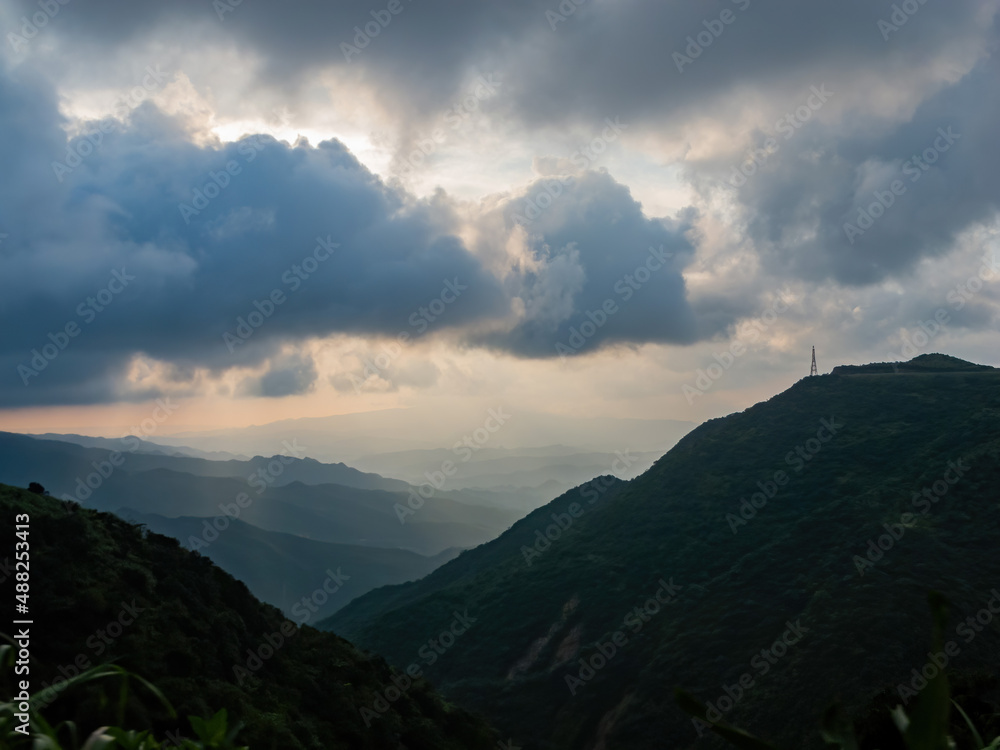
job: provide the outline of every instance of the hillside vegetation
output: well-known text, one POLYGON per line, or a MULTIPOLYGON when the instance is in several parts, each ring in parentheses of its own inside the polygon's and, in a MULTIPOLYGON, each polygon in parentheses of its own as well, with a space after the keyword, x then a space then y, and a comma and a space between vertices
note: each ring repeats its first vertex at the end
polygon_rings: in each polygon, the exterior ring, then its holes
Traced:
MULTIPOLYGON (((14 514, 30 515, 32 693, 89 667, 110 660, 158 686, 181 716, 209 717, 226 708, 230 722, 246 724, 238 740, 254 750, 389 748, 436 749, 495 748, 496 738, 484 721, 439 699, 422 679, 414 682, 392 672, 381 658, 363 654, 342 638, 309 627, 295 628, 276 608, 258 602, 241 583, 198 554, 185 550, 172 538, 145 531, 110 514, 98 512, 0 484, 0 537, 14 540, 14 514)), ((96 685, 67 691, 42 711, 50 723, 73 718, 86 735, 103 724, 115 723, 116 701, 102 703, 96 685)), ((141 689, 130 693, 124 725, 133 729, 155 728, 159 737, 172 733, 191 734, 185 719, 170 719, 156 700, 143 701, 141 689)))
POLYGON ((468 610, 477 623, 427 672, 444 693, 484 712, 526 748, 631 750, 722 746, 675 706, 672 693, 678 685, 719 710, 726 720, 787 747, 822 748, 817 726, 823 709, 838 696, 857 718, 876 702, 891 708, 928 661, 927 591, 940 590, 952 603, 953 668, 979 687, 981 716, 996 714, 995 675, 1000 672, 1000 620, 988 607, 1000 608, 1000 505, 1000 372, 936 355, 914 359, 899 375, 891 365, 860 367, 802 380, 783 393, 742 412, 702 424, 640 477, 597 495, 592 482, 537 510, 496 540, 463 554, 419 582, 370 591, 322 624, 402 665, 453 610, 468 610))

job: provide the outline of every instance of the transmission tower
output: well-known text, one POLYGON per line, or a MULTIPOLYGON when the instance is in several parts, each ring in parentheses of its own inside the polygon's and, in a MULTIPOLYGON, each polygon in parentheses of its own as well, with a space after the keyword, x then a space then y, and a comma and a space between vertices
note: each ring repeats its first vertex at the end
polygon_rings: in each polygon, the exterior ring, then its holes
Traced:
POLYGON ((812 348, 812 358, 810 376, 814 376, 818 375, 818 370, 816 360, 815 349, 815 345, 812 348))

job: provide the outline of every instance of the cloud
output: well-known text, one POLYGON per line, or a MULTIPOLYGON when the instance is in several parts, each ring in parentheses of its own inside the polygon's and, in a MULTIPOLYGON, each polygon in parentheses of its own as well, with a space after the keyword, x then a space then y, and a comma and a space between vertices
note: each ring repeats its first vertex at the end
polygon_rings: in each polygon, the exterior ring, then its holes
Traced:
MULTIPOLYGON (((967 238, 994 223, 1000 206, 1000 154, 993 143, 1000 118, 995 0, 895 4, 915 9, 887 30, 895 6, 850 0, 833 5, 728 0, 696 5, 588 0, 554 21, 559 3, 403 1, 395 14, 376 6, 240 4, 222 18, 203 0, 151 4, 67 3, 21 50, 8 39, 0 82, 0 235, 0 407, 144 398, 169 384, 197 391, 216 385, 239 393, 279 397, 309 391, 318 381, 353 390, 349 368, 324 370, 309 356, 306 342, 343 335, 379 342, 406 334, 528 358, 567 357, 650 343, 681 347, 729 336, 786 284, 803 296, 821 288, 826 306, 794 320, 804 330, 828 315, 862 342, 876 312, 880 337, 901 327, 940 291, 921 268, 975 252, 967 238), (469 91, 469 82, 489 71, 504 84, 475 106, 492 125, 481 141, 535 161, 538 180, 464 204, 441 190, 420 199, 361 164, 363 149, 405 143, 469 91), (304 121, 370 108, 366 145, 357 150, 334 138, 285 141, 259 134, 225 142, 214 136, 290 102, 304 121), (106 91, 130 85, 151 59, 163 60, 170 81, 108 128, 71 119, 106 91), (628 176, 655 183, 660 169, 693 195, 656 218, 644 209, 628 176), (608 152, 619 178, 564 153, 602 130, 609 119, 625 126, 608 152), (785 138, 780 125, 817 86, 835 93, 785 138), (735 169, 770 136, 779 145, 739 187, 726 184, 735 169), (892 284, 906 284, 913 303, 896 300, 892 284)), ((477 171, 479 119, 468 119, 427 162, 477 171)), ((441 371, 416 357, 377 374, 382 390, 433 385, 441 371)), ((988 329, 996 315, 986 292, 956 314, 954 328, 988 329)), ((14 33, 38 5, 18 0, 0 11, 14 33)))
POLYGON ((512 232, 516 242, 507 245, 509 269, 505 284, 517 312, 509 328, 475 334, 473 341, 528 357, 552 356, 590 352, 609 345, 649 342, 689 343, 702 337, 687 300, 682 270, 694 254, 694 211, 687 210, 675 219, 648 219, 628 189, 603 172, 584 171, 536 180, 524 195, 511 198, 483 221, 493 227, 495 244, 506 241, 512 232))
MULTIPOLYGON (((257 83, 282 88, 298 97, 318 71, 328 70, 377 90, 404 117, 441 111, 461 90, 473 69, 498 72, 504 77, 506 106, 525 121, 550 126, 617 115, 630 121, 659 121, 749 89, 789 90, 833 77, 847 79, 877 67, 892 79, 928 61, 954 57, 960 49, 983 48, 996 7, 994 0, 907 3, 916 10, 893 32, 878 23, 892 19, 893 5, 846 0, 835 5, 804 5, 793 0, 717 0, 695 4, 660 3, 652 0, 624 3, 590 0, 579 3, 561 3, 513 0, 466 4, 445 0, 400 0, 397 13, 387 12, 388 2, 365 6, 311 2, 294 5, 240 3, 222 17, 204 0, 122 6, 112 0, 92 0, 86 4, 68 3, 38 36, 57 38, 63 52, 101 57, 177 39, 182 33, 197 41, 202 55, 232 44, 253 60, 257 83)), ((11 20, 38 10, 33 0, 17 0, 11 20)))
POLYGON ((297 353, 292 353, 268 361, 268 370, 258 377, 244 382, 238 395, 249 396, 260 396, 272 398, 304 394, 311 390, 318 377, 317 366, 311 357, 297 353))
MULTIPOLYGON (((281 342, 343 332, 367 335, 395 334, 406 327, 409 316, 439 294, 446 280, 458 279, 474 292, 459 298, 437 327, 442 330, 507 310, 501 286, 451 232, 457 224, 444 203, 420 202, 381 183, 338 142, 290 146, 264 136, 216 147, 193 145, 168 117, 146 103, 95 149, 80 148, 87 138, 66 142, 51 92, 36 81, 20 82, 0 76, 0 108, 19 115, 0 122, 5 193, 0 224, 10 236, 0 248, 0 314, 7 324, 0 351, 0 404, 22 404, 48 400, 60 393, 85 401, 110 398, 116 388, 111 373, 122 370, 135 355, 220 371, 236 366, 252 366, 271 356, 281 342), (87 154, 59 181, 50 164, 66 158, 67 148, 87 154)), ((264 384, 273 390, 285 382, 276 376, 264 384)))
POLYGON ((817 281, 829 278, 850 286, 875 283, 890 277, 906 278, 921 259, 945 256, 953 250, 957 238, 965 229, 992 221, 1000 207, 1000 154, 995 147, 995 125, 1000 119, 1000 95, 995 84, 1000 68, 996 58, 982 62, 959 82, 938 93, 919 106, 909 120, 873 133, 839 136, 826 125, 808 126, 787 141, 779 137, 780 151, 762 160, 759 170, 738 189, 729 191, 744 211, 747 228, 768 271, 817 281))
MULTIPOLYGON (((556 357, 555 345, 600 310, 609 298, 622 300, 622 309, 579 349, 584 352, 615 342, 690 341, 698 337, 679 271, 694 252, 690 211, 675 220, 647 218, 626 188, 606 174, 584 171, 566 180, 565 190, 527 232, 514 221, 524 201, 540 202, 551 180, 472 218, 473 225, 493 226, 497 233, 471 250, 460 237, 468 221, 444 193, 421 201, 373 176, 339 141, 287 144, 262 135, 224 144, 195 145, 179 121, 147 101, 88 148, 96 124, 84 123, 82 135, 69 140, 60 128, 52 93, 38 83, 2 78, 0 107, 21 114, 0 124, 0 139, 11 185, 33 185, 32 201, 22 213, 6 212, 0 218, 11 239, 0 249, 0 316, 13 322, 0 345, 0 405, 146 398, 162 387, 197 388, 233 369, 268 369, 235 387, 237 393, 277 397, 306 391, 318 377, 313 361, 282 356, 285 345, 338 334, 382 338, 447 336, 529 357, 556 357), (522 255, 504 268, 495 267, 496 247, 523 241, 522 255), (138 360, 157 377, 139 376, 138 360)), ((413 365, 394 374, 395 384, 433 382, 435 370, 413 365)))

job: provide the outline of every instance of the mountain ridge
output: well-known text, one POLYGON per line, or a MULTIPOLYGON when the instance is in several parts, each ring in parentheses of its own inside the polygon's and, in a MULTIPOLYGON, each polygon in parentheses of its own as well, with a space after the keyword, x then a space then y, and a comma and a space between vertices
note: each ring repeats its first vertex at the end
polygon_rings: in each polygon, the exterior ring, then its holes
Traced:
MULTIPOLYGON (((815 730, 824 704, 840 693, 854 710, 919 664, 929 624, 924 600, 929 587, 947 592, 958 612, 977 611, 1000 575, 1000 564, 990 552, 1000 531, 994 488, 1000 484, 1000 371, 973 370, 912 377, 857 377, 840 373, 805 378, 764 402, 698 426, 643 474, 608 493, 606 500, 567 521, 573 491, 540 509, 495 540, 463 554, 420 581, 371 591, 318 625, 334 629, 393 659, 409 645, 408 629, 458 604, 479 612, 484 624, 461 643, 461 653, 429 671, 446 695, 460 695, 507 731, 545 747, 582 750, 600 741, 608 750, 630 748, 718 746, 700 736, 671 702, 672 689, 682 685, 712 702, 748 670, 758 684, 724 717, 768 737, 807 748, 821 747, 815 730), (661 588, 663 580, 682 587, 676 600, 633 633, 624 618, 661 588), (750 664, 755 652, 779 640, 791 625, 800 624, 805 635, 762 675, 750 664), (910 495, 933 487, 956 460, 969 468, 926 513, 917 513, 910 495), (860 573, 856 562, 896 523, 905 537, 860 573), (619 630, 630 639, 601 670, 582 666, 592 663, 619 630), (795 710, 787 703, 791 684, 807 711, 795 710), (822 683, 802 683, 804 674, 823 674, 822 683), (912 528, 900 525, 905 512, 913 514, 912 528)), ((1000 632, 977 634, 973 656, 957 660, 960 668, 1000 662, 1000 632)))

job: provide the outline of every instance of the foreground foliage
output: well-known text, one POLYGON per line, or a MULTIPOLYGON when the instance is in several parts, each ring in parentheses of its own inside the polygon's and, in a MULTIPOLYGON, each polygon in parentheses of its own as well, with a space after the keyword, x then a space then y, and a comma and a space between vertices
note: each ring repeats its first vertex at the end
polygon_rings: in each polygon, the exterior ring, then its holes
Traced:
POLYGON ((198 554, 183 549, 175 539, 148 532, 117 517, 0 484, 0 538, 13 539, 15 513, 30 515, 32 696, 45 703, 43 714, 52 727, 75 727, 83 738, 102 726, 128 727, 138 734, 119 733, 118 742, 153 742, 147 731, 160 738, 192 733, 162 701, 144 701, 131 691, 110 701, 104 691, 118 667, 151 681, 180 716, 215 717, 224 708, 232 725, 243 725, 239 741, 255 750, 398 748, 400 743, 413 750, 495 748, 494 732, 482 720, 441 700, 421 679, 366 724, 360 713, 390 688, 394 674, 381 658, 363 654, 342 638, 309 627, 295 628, 276 608, 258 602, 242 584, 198 554), (73 680, 73 691, 46 689, 73 680), (115 666, 98 666, 113 659, 115 666))
MULTIPOLYGON (((987 745, 973 721, 957 702, 951 699, 951 690, 946 670, 940 669, 920 693, 911 716, 901 704, 892 709, 891 716, 896 730, 895 737, 907 750, 954 750, 960 747, 972 750, 997 750, 1000 746, 1000 735, 987 745), (950 733, 949 714, 953 706, 969 734, 968 742, 960 745, 950 733)), ((709 709, 683 690, 677 689, 675 696, 680 708, 734 746, 746 750, 780 750, 777 746, 756 737, 723 721, 710 718, 709 709)), ((845 717, 839 704, 833 704, 823 715, 821 736, 828 745, 834 745, 840 750, 857 750, 861 747, 854 724, 845 717)), ((936 592, 929 596, 933 622, 932 653, 941 653, 945 650, 947 611, 945 598, 936 592)))

